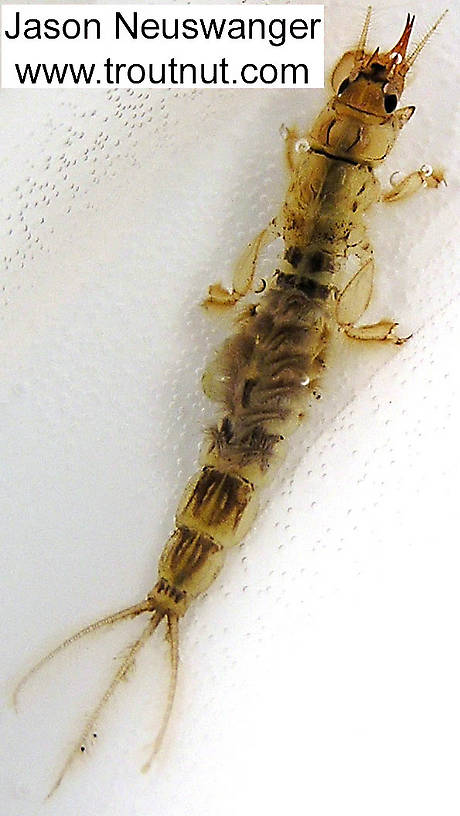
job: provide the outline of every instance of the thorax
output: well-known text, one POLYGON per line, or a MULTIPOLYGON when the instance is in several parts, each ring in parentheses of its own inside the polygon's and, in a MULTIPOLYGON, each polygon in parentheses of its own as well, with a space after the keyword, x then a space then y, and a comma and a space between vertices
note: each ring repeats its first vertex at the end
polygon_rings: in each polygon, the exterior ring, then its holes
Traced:
POLYGON ((365 243, 366 238, 365 211, 379 198, 380 186, 371 166, 329 157, 312 149, 300 155, 287 192, 282 213, 283 236, 286 250, 285 259, 296 275, 312 275, 326 285, 331 280, 330 276, 343 261, 352 249, 365 243))

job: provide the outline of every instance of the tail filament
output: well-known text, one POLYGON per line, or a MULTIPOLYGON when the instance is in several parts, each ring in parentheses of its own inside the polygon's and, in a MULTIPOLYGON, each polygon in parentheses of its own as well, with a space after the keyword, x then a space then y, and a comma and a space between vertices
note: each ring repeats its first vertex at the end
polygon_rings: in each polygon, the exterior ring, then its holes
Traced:
POLYGON ((85 749, 87 741, 103 709, 112 696, 117 686, 126 676, 134 664, 135 660, 137 654, 150 637, 157 627, 163 616, 161 612, 156 612, 151 619, 139 638, 132 644, 127 655, 115 674, 110 684, 101 699, 88 718, 86 725, 76 744, 69 754, 63 767, 46 798, 51 798, 60 785, 67 771, 82 748, 85 749))
POLYGON ((79 738, 70 752, 56 780, 46 798, 51 798, 59 787, 64 777, 78 754, 86 750, 88 741, 103 710, 121 681, 125 679, 134 664, 138 653, 149 639, 163 618, 167 618, 167 635, 170 647, 170 660, 171 668, 168 695, 163 718, 149 758, 142 768, 142 772, 147 772, 151 766, 152 762, 160 747, 171 715, 177 683, 179 658, 178 616, 172 612, 156 609, 152 604, 152 598, 101 619, 80 630, 65 640, 33 666, 17 685, 13 694, 12 702, 16 710, 19 696, 27 682, 47 663, 63 650, 84 636, 96 630, 127 618, 133 618, 145 612, 153 613, 149 622, 138 639, 134 641, 102 697, 91 713, 79 738))
POLYGON ((171 668, 170 677, 170 681, 167 700, 162 721, 150 755, 146 762, 142 768, 142 773, 147 773, 151 766, 152 762, 159 750, 168 725, 173 706, 177 684, 179 651, 178 630, 178 617, 170 612, 167 617, 168 621, 168 637, 170 645, 170 664, 171 668))

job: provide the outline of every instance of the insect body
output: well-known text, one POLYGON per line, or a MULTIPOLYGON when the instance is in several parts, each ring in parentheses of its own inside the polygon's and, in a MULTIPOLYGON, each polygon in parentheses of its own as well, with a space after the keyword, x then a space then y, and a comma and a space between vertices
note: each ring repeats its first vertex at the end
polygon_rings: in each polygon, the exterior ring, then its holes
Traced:
POLYGON ((319 116, 305 140, 294 131, 287 131, 287 159, 292 177, 280 212, 249 246, 235 270, 232 290, 225 290, 220 283, 211 286, 205 305, 209 310, 229 310, 251 290, 260 251, 279 236, 284 240, 284 255, 261 297, 240 315, 234 335, 226 341, 203 375, 203 390, 221 407, 217 423, 209 430, 203 449, 200 469, 187 485, 175 517, 175 528, 160 557, 157 582, 144 601, 98 621, 73 635, 38 663, 17 686, 14 699, 32 674, 68 645, 88 633, 123 619, 148 614, 150 619, 140 638, 133 644, 67 760, 51 792, 55 791, 77 752, 84 750, 101 710, 135 661, 136 654, 164 618, 171 651, 171 682, 165 714, 153 750, 143 769, 148 769, 163 737, 172 707, 178 668, 178 623, 193 601, 209 587, 222 567, 227 550, 242 541, 255 518, 259 494, 281 460, 289 437, 306 415, 309 393, 315 388, 327 363, 330 337, 338 330, 354 341, 377 341, 401 345, 407 338, 398 337, 395 320, 383 319, 371 325, 357 325, 371 299, 374 269, 373 252, 366 233, 365 212, 375 201, 393 202, 424 186, 437 187, 443 179, 442 174, 424 166, 383 195, 373 169, 386 158, 401 130, 415 112, 413 107, 397 108, 407 73, 442 16, 410 55, 406 54, 415 18, 408 17, 404 30, 396 45, 387 54, 365 50, 370 17, 369 8, 358 46, 343 56, 333 73, 334 96, 319 116), (347 284, 343 281, 350 256, 357 258, 359 269, 347 284))

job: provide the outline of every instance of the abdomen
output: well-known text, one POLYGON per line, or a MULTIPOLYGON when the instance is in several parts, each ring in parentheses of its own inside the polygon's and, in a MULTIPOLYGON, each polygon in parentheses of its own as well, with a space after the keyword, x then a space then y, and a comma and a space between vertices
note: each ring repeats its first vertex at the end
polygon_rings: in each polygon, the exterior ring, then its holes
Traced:
POLYGON ((202 468, 188 483, 176 515, 176 527, 161 556, 159 568, 159 580, 154 591, 157 605, 182 614, 192 599, 207 589, 222 565, 225 549, 242 541, 256 516, 258 491, 270 477, 283 452, 287 439, 306 414, 309 392, 324 368, 329 328, 329 308, 326 291, 323 298, 310 297, 281 277, 256 306, 251 308, 239 331, 224 344, 212 368, 211 384, 208 376, 207 391, 222 405, 219 422, 210 429, 202 454, 202 468))

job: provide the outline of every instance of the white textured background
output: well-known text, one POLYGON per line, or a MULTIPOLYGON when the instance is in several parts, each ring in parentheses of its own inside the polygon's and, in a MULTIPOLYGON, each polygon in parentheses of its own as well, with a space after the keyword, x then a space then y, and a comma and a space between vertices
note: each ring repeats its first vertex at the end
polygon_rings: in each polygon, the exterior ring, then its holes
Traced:
MULTIPOLYGON (((399 205, 375 208, 371 225, 379 269, 375 314, 393 314, 414 337, 403 349, 371 349, 350 343, 338 356, 304 435, 295 438, 291 460, 270 492, 268 506, 246 544, 230 557, 216 584, 183 621, 180 682, 173 720, 161 755, 147 778, 138 773, 160 718, 167 680, 166 645, 155 636, 99 723, 97 746, 73 767, 55 798, 45 806, 41 803, 85 717, 114 672, 114 659, 139 629, 139 620, 84 641, 37 676, 24 694, 19 718, 6 706, 13 684, 35 659, 78 626, 143 597, 155 581, 157 560, 186 477, 193 472, 203 427, 212 412, 200 392, 199 377, 205 361, 225 330, 197 308, 209 282, 228 276, 241 247, 275 214, 285 187, 279 124, 308 125, 327 97, 323 91, 110 92, 86 91, 1 91, 1 209, 0 376, 2 583, 1 601, 2 685, 1 812, 10 816, 216 816, 297 813, 319 816, 457 815, 460 717, 458 501, 459 319, 457 120, 456 7, 418 61, 403 101, 418 108, 381 175, 418 168, 423 161, 445 166, 450 186, 399 205)), ((364 14, 364 4, 327 4, 327 66, 354 41, 364 14)), ((400 35, 408 7, 377 2, 370 43, 390 47, 400 35)), ((413 1, 419 39, 441 8, 413 1)))

